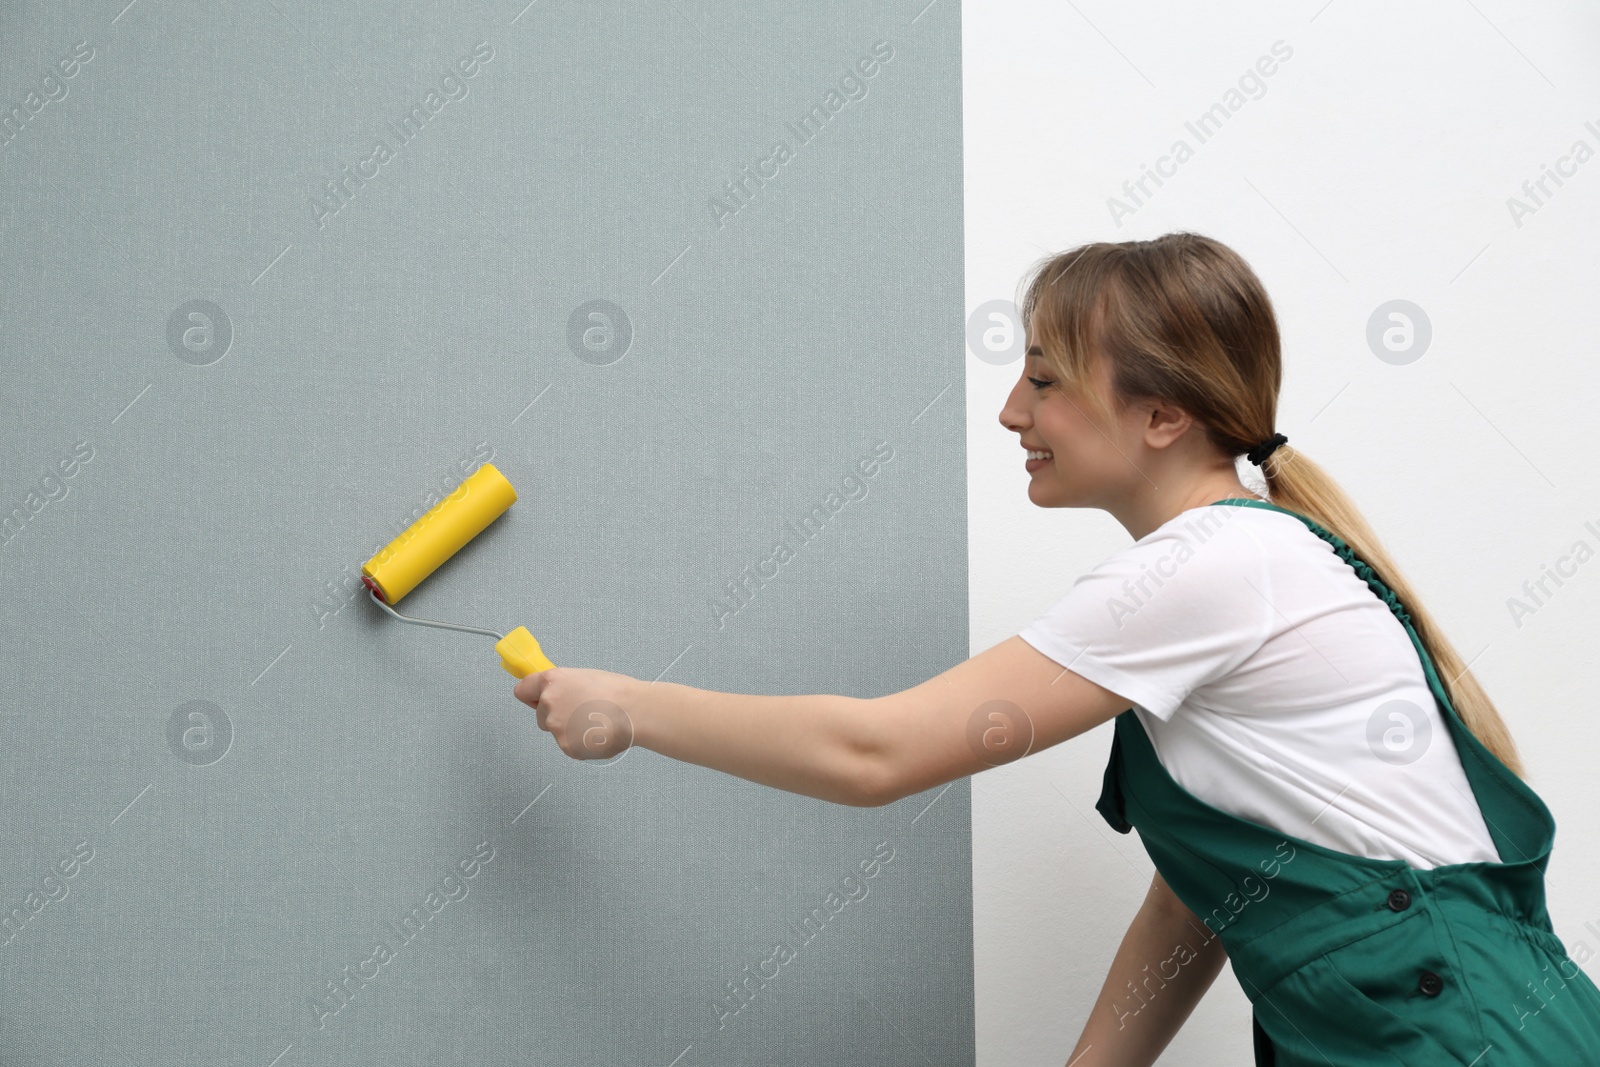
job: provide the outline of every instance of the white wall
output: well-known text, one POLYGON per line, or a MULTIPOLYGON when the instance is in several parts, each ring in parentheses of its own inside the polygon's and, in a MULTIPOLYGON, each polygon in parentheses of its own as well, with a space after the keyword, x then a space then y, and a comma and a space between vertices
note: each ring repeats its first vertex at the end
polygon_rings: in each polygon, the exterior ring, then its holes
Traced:
MULTIPOLYGON (((1195 229, 1235 247, 1263 279, 1281 320, 1286 367, 1277 428, 1351 492, 1505 715, 1559 828, 1547 886, 1556 931, 1577 959, 1600 955, 1600 825, 1594 777, 1600 766, 1600 555, 1561 565, 1573 573, 1519 626, 1506 603, 1581 542, 1600 550, 1600 468, 1595 464, 1600 207, 1600 8, 1591 3, 1430 2, 1114 3, 1109 0, 990 0, 963 5, 967 308, 1017 297, 1019 277, 1036 257, 1092 240, 1145 239, 1174 229, 1195 229), (1431 345, 1404 365, 1378 359, 1366 341, 1369 315, 1393 298, 1417 303, 1433 325, 1431 345), (1293 52, 1212 138, 1201 144, 1183 125, 1217 101, 1280 39, 1293 52), (1106 203, 1182 137, 1195 153, 1118 227, 1106 203), (1581 142, 1588 155, 1538 206, 1522 189, 1581 142), (1517 196, 1534 209, 1515 219, 1507 199, 1517 196)), ((1064 1064, 1152 871, 1136 835, 1115 835, 1093 809, 1110 740, 1110 726, 974 778, 973 820, 978 1064, 1064 1064)), ((994 365, 968 351, 971 618, 974 654, 1014 634, 1065 592, 1077 575, 1130 541, 1107 513, 1034 508, 1016 440, 996 419, 1022 364, 994 365)), ((1160 1062, 1203 1065, 1250 1063, 1249 1005, 1227 968, 1160 1062)))

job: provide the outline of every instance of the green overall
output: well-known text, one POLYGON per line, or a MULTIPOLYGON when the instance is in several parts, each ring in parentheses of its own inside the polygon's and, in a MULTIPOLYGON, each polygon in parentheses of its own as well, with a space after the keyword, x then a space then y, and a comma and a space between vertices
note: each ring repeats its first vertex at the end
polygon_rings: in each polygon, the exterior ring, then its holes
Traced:
MULTIPOLYGON (((1154 865, 1175 894, 1206 926, 1195 943, 1219 936, 1251 1006, 1256 1067, 1343 1067, 1347 1065, 1404 1064, 1413 1067, 1591 1067, 1600 1063, 1600 990, 1566 953, 1545 910, 1544 874, 1555 830, 1554 818, 1539 797, 1462 724, 1416 632, 1397 598, 1343 540, 1305 516, 1263 501, 1229 498, 1215 503, 1272 509, 1296 517, 1329 543, 1396 615, 1412 639, 1501 862, 1466 862, 1426 869, 1338 852, 1225 813, 1188 792, 1166 772, 1132 707, 1119 714, 1097 810, 1122 834, 1135 827, 1154 865)), ((1151 967, 1137 992, 1141 1001, 1155 996, 1189 956, 1151 967)))

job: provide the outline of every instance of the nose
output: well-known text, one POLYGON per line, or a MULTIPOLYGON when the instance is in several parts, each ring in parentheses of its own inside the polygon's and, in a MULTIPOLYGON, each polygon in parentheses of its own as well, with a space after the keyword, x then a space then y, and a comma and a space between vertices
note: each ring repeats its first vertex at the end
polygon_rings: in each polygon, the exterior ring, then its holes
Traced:
POLYGON ((1019 392, 1024 385, 1020 377, 998 415, 998 420, 1004 428, 1020 435, 1032 421, 1019 400, 1019 392))

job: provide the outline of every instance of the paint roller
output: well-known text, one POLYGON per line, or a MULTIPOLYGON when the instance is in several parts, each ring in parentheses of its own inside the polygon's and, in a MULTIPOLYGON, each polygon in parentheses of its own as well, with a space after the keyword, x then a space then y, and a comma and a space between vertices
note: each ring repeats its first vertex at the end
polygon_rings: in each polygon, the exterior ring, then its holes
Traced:
POLYGON ((495 649, 505 670, 518 679, 554 667, 528 629, 520 626, 507 633, 402 615, 392 607, 510 507, 518 498, 509 481, 491 464, 486 463, 362 566, 362 580, 375 603, 395 618, 412 623, 497 637, 495 649))

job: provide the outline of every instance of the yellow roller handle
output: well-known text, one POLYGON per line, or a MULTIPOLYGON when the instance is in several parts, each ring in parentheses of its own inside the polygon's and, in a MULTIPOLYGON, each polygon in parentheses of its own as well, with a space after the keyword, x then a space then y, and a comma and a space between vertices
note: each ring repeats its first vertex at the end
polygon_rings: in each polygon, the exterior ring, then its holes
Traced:
POLYGON ((502 667, 515 678, 520 679, 534 673, 538 673, 556 666, 544 655, 538 642, 525 627, 519 626, 507 634, 495 645, 495 651, 500 655, 502 667))

